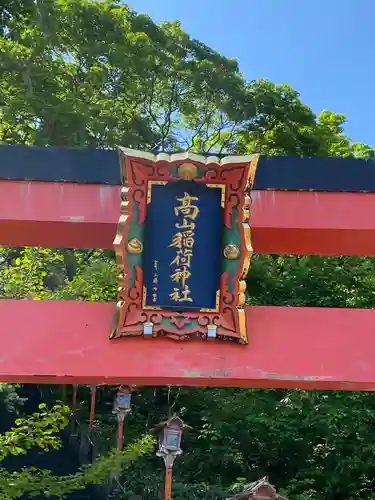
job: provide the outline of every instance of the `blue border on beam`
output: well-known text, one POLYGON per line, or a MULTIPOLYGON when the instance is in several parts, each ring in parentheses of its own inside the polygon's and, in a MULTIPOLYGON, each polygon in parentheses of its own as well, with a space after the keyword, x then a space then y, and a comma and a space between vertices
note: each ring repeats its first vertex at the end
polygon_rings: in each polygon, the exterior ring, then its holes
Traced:
MULTIPOLYGON (((0 145, 0 180, 22 180, 52 182, 70 182, 94 184, 120 185, 120 170, 118 152, 114 150, 80 149, 72 148, 46 148, 29 146, 7 145, 0 145)), ((355 192, 375 192, 375 162, 351 158, 327 158, 317 157, 309 158, 278 156, 274 157, 268 157, 260 156, 255 180, 254 189, 263 190, 267 189, 278 190, 301 190, 355 192)))

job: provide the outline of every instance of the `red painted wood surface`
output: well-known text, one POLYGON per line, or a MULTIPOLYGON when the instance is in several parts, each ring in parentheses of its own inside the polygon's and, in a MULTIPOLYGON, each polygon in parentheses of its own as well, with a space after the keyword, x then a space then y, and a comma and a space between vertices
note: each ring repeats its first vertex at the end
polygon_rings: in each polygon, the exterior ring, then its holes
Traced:
POLYGON ((114 303, 15 301, 0 301, 0 382, 15 382, 84 383, 88 384, 119 383, 146 385, 167 385, 276 387, 365 390, 375 390, 375 310, 262 307, 246 308, 249 337, 249 346, 213 341, 175 341, 168 339, 108 339, 114 311, 114 303))
MULTIPOLYGON (((274 253, 340 255, 360 255, 375 256, 375 193, 332 193, 277 191, 258 191, 252 193, 252 232, 254 249, 260 253, 274 253)), ((83 247, 111 248, 115 234, 120 206, 119 186, 92 185, 65 183, 46 183, 19 181, 0 181, 0 245, 70 247, 85 248, 83 247)))

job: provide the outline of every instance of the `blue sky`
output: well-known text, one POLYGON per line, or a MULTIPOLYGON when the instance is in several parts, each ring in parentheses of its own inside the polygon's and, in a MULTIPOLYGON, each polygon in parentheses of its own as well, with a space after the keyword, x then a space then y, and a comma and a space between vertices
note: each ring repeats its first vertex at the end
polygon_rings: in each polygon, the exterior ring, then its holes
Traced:
POLYGON ((316 112, 326 109, 346 114, 348 118, 346 130, 353 140, 368 143, 375 146, 375 102, 374 95, 375 65, 375 0, 127 0, 128 4, 136 10, 150 15, 154 21, 177 20, 181 21, 183 29, 191 35, 227 56, 238 59, 241 71, 249 80, 263 77, 278 83, 288 83, 300 93, 302 100, 316 112))

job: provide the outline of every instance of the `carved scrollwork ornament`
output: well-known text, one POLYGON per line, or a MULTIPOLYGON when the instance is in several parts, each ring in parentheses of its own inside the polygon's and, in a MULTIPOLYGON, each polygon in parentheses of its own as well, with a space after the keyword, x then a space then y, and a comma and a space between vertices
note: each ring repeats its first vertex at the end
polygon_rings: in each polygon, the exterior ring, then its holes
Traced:
POLYGON ((118 229, 114 243, 117 264, 120 271, 115 321, 110 338, 143 336, 150 337, 164 336, 178 340, 200 338, 213 341, 224 340, 247 344, 247 323, 244 309, 246 285, 245 279, 250 263, 252 253, 251 236, 249 221, 251 201, 249 197, 255 178, 258 155, 215 157, 198 155, 194 153, 158 154, 120 148, 122 190, 118 229), (153 201, 152 194, 155 190, 180 181, 186 182, 187 189, 201 184, 218 191, 217 199, 222 213, 223 238, 216 248, 221 255, 218 271, 218 282, 215 307, 194 309, 171 310, 147 301, 147 292, 153 285, 151 281, 146 285, 145 278, 147 268, 145 260, 148 254, 145 232, 149 222, 148 215, 153 201))

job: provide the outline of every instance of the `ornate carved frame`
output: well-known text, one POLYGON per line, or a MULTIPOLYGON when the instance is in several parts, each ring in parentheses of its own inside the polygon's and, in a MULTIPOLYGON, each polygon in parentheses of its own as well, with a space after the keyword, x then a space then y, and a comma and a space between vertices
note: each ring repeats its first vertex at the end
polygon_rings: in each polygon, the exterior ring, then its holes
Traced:
POLYGON ((233 340, 244 344, 248 342, 244 309, 246 284, 245 279, 249 268, 252 254, 251 233, 249 224, 250 192, 254 179, 259 155, 237 156, 229 156, 220 160, 216 157, 205 157, 189 153, 168 155, 163 153, 156 155, 120 147, 120 159, 122 182, 121 199, 121 214, 114 243, 117 264, 121 272, 115 323, 110 338, 133 336, 155 336, 162 335, 181 340, 189 338, 218 338, 224 340, 233 340), (224 211, 224 227, 222 247, 222 270, 216 310, 177 311, 148 307, 144 303, 143 268, 142 258, 145 226, 151 184, 175 182, 182 179, 222 188, 222 204, 224 211))

